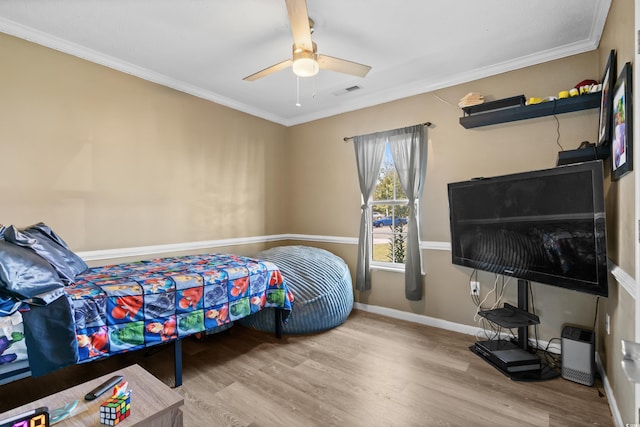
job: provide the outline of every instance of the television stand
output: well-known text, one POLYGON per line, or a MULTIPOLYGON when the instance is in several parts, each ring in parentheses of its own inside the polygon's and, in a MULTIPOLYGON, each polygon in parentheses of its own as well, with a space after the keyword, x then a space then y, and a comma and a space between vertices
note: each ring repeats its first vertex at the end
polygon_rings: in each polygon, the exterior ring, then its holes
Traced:
POLYGON ((503 308, 477 312, 479 315, 494 323, 506 328, 519 328, 539 324, 539 317, 520 308, 511 305, 507 303, 505 303, 503 308))
POLYGON ((479 315, 496 324, 506 328, 518 328, 518 340, 496 340, 480 341, 471 346, 470 350, 482 358, 497 369, 515 381, 540 381, 553 379, 561 375, 558 371, 546 365, 531 349, 528 342, 528 326, 539 324, 539 317, 528 312, 528 304, 529 284, 527 280, 518 279, 518 307, 505 303, 503 308, 478 312, 479 315))

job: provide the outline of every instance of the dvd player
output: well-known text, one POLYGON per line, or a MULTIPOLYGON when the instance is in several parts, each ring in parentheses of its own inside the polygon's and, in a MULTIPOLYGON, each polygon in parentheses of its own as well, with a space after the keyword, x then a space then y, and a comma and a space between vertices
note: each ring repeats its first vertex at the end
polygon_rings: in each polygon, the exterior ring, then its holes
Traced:
POLYGON ((488 340, 486 341, 479 341, 474 344, 472 350, 491 362, 504 371, 509 372, 518 372, 538 370, 542 367, 539 357, 534 354, 530 353, 511 341, 501 340, 488 340))

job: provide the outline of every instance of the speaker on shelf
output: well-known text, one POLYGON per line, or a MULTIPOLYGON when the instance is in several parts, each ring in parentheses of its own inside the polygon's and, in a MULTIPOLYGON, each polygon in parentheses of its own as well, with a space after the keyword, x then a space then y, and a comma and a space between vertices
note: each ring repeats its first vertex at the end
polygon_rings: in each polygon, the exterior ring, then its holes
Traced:
POLYGON ((593 386, 595 381, 595 333, 590 330, 573 326, 565 326, 562 331, 561 340, 562 350, 562 362, 561 375, 565 379, 589 386, 593 386))
POLYGON ((610 155, 610 149, 608 145, 598 145, 592 144, 585 140, 578 149, 562 151, 559 152, 556 166, 559 166, 567 164, 576 163, 600 159, 607 159, 610 155))

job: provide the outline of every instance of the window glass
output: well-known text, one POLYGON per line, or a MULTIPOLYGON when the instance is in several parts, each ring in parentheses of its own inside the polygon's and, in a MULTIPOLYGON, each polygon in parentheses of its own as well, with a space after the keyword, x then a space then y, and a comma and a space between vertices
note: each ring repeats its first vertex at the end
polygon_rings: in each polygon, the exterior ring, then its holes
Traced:
POLYGON ((400 184, 388 143, 387 143, 384 157, 371 203, 372 211, 372 243, 373 247, 372 254, 372 262, 377 263, 404 264, 406 251, 407 221, 409 209, 407 197, 400 184))

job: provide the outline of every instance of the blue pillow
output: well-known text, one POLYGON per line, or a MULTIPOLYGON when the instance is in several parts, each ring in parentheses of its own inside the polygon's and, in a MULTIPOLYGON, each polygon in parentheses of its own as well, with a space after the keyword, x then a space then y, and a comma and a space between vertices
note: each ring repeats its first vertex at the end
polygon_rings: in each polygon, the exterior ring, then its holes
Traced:
POLYGON ((76 254, 69 248, 66 242, 49 227, 45 223, 40 222, 22 230, 23 233, 28 233, 42 236, 43 237, 47 237, 61 246, 65 250, 67 261, 69 264, 75 275, 85 272, 88 268, 87 264, 76 254))
POLYGON ((0 240, 0 290, 5 290, 9 294, 24 300, 33 299, 45 304, 58 297, 64 293, 64 285, 51 265, 31 250, 0 240))
POLYGON ((19 230, 13 225, 6 228, 4 235, 6 241, 29 249, 49 262, 56 271, 65 284, 74 283, 76 275, 83 272, 88 268, 85 262, 76 254, 69 249, 66 243, 47 226, 43 223, 39 223, 23 229, 19 230))

